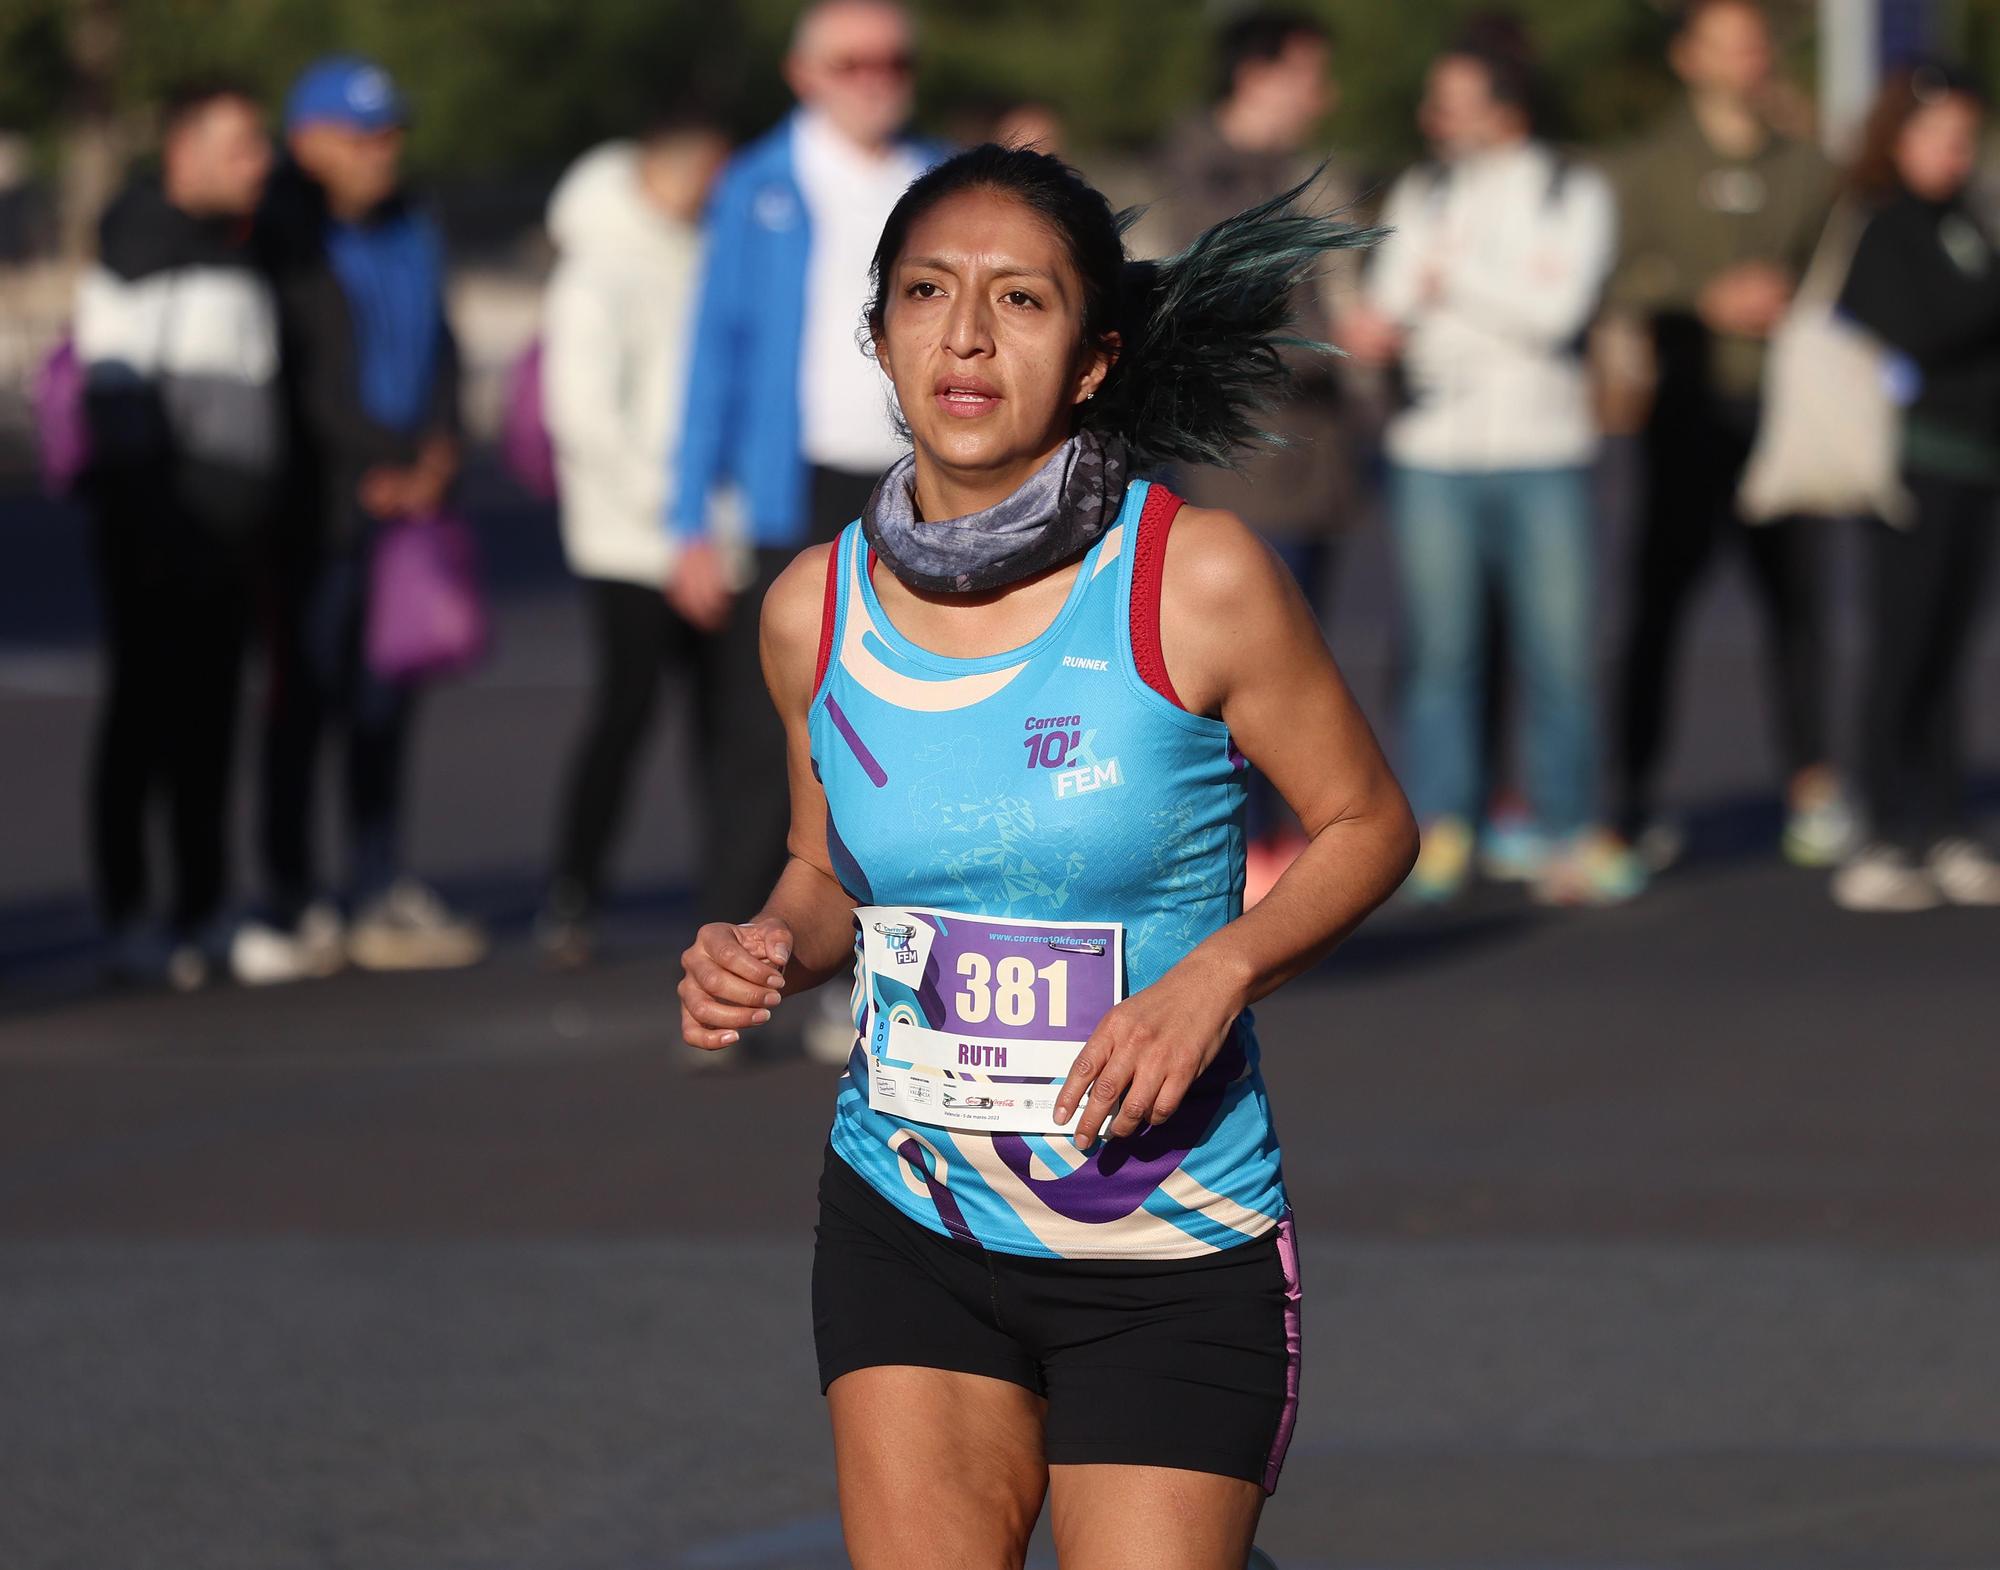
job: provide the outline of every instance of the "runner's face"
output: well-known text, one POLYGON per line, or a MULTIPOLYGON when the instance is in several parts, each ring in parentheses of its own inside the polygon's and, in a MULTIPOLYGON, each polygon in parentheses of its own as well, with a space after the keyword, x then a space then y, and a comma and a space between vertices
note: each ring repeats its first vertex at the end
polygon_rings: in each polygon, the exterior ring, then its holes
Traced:
POLYGON ((1060 239, 1040 217, 1014 198, 989 190, 972 190, 946 198, 913 223, 887 290, 883 335, 876 343, 877 355, 892 381, 920 457, 954 472, 1002 471, 1044 458, 1070 436, 1077 406, 1100 385, 1111 366, 1110 350, 1083 350, 1083 285, 1060 239))
POLYGON ((1961 194, 1977 167, 1984 116, 1978 104, 1963 94, 1951 94, 1919 108, 1904 125, 1896 143, 1895 164, 1901 180, 1915 196, 1927 201, 1945 202, 1961 194))

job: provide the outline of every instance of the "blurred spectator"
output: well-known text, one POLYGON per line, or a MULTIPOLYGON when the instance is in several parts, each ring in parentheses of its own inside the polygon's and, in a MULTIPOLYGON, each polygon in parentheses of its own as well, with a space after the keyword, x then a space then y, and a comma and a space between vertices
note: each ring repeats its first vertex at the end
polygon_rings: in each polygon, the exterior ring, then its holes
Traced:
MULTIPOLYGON (((1182 122, 1169 137, 1162 161, 1161 239, 1176 251, 1219 222, 1312 178, 1319 160, 1304 151, 1310 138, 1336 102, 1329 35, 1321 23, 1298 11, 1256 11, 1230 22, 1216 39, 1216 97, 1207 110, 1182 122)), ((1302 350, 1293 356, 1298 389, 1268 423, 1285 445, 1245 457, 1241 470, 1204 469, 1182 475, 1180 485, 1192 503, 1235 511, 1266 537, 1296 577, 1316 615, 1323 612, 1332 569, 1333 535, 1351 512, 1354 488, 1336 371, 1322 354, 1302 350)), ((1254 904, 1304 846, 1303 836, 1268 781, 1253 772, 1250 783, 1246 899, 1254 904)), ((1330 279, 1327 291, 1300 289, 1294 306, 1301 337, 1325 343, 1334 336, 1327 296, 1336 287, 1330 279)), ((1327 172, 1319 196, 1328 207, 1346 206, 1354 193, 1342 174, 1327 172)), ((1352 285, 1353 267, 1342 262, 1339 282, 1352 285)))
POLYGON ((562 539, 569 566, 582 582, 598 655, 592 712, 571 765, 559 830, 555 872, 539 935, 550 956, 569 964, 588 959, 608 855, 623 819, 631 775, 654 708, 663 662, 692 668, 717 650, 663 598, 672 549, 661 524, 681 422, 699 247, 698 218, 729 147, 723 134, 704 121, 662 124, 640 142, 612 142, 588 152, 564 175, 550 203, 548 225, 558 253, 544 309, 543 406, 556 449, 562 539))
POLYGON ((1867 523, 1870 639, 1861 730, 1861 777, 1871 842, 1834 876, 1833 897, 1848 910, 1905 912, 1942 903, 2000 905, 2000 866, 1968 828, 1961 716, 1973 636, 1990 573, 2000 489, 2000 246, 1968 201, 1987 117, 1983 98, 1967 77, 1937 65, 1894 72, 1870 114, 1850 188, 1870 209, 1840 302, 1843 312, 1878 336, 1894 354, 1893 381, 1903 406, 1902 465, 1916 511, 1912 527, 1867 523))
POLYGON ((101 912, 111 936, 114 975, 198 987, 226 955, 220 919, 226 891, 227 802, 247 618, 250 555, 273 502, 283 440, 277 307, 250 245, 252 222, 271 165, 271 148, 260 110, 246 89, 216 83, 190 87, 170 98, 163 116, 162 177, 133 182, 103 216, 98 261, 83 276, 77 300, 76 344, 87 378, 86 406, 92 454, 84 490, 95 516, 95 559, 104 606, 109 670, 91 786, 93 860, 101 912), (147 819, 156 801, 166 809, 174 887, 165 938, 148 924, 147 819))
POLYGON ((1814 147, 1773 130, 1764 111, 1772 86, 1773 49, 1767 17, 1754 0, 1694 0, 1672 43, 1671 64, 1688 88, 1687 100, 1629 158, 1622 169, 1623 246, 1611 293, 1616 306, 1650 322, 1656 386, 1644 436, 1645 490, 1619 710, 1617 827, 1656 866, 1674 859, 1676 835, 1655 821, 1655 789, 1669 726, 1671 675, 1690 601, 1719 546, 1744 549, 1770 625, 1778 742, 1788 781, 1784 851, 1800 864, 1825 865, 1846 851, 1853 825, 1828 759, 1816 541, 1797 519, 1747 527, 1736 510, 1735 496, 1754 436, 1766 344, 1811 256, 1830 202, 1830 173, 1814 147))
MULTIPOLYGON (((901 452, 886 380, 858 343, 873 251, 894 201, 939 152, 902 134, 913 100, 914 42, 908 14, 885 0, 822 0, 800 18, 784 68, 799 109, 732 160, 718 183, 705 232, 707 245, 670 525, 680 547, 666 591, 677 613, 715 641, 699 662, 699 747, 705 783, 698 903, 704 919, 755 911, 784 865, 788 799, 784 736, 763 687, 757 614, 766 588, 802 546, 829 540, 860 514, 879 476, 901 452), (713 531, 718 503, 731 494, 741 502, 756 565, 749 583, 731 584, 713 531)), ((844 1062, 853 1034, 847 1027, 826 1035, 844 1062)))
POLYGON ((484 936, 402 869, 403 773, 414 687, 380 679, 363 655, 370 552, 383 522, 435 515, 458 468, 457 354, 443 311, 444 257, 437 229, 401 190, 405 105, 390 77, 367 61, 337 56, 310 67, 293 87, 285 117, 290 160, 275 182, 265 217, 284 319, 286 368, 298 448, 294 508, 274 543, 271 708, 267 718, 262 837, 271 919, 240 929, 233 954, 240 979, 257 984, 325 973, 347 958, 367 968, 395 969, 463 965, 482 956, 484 936), (349 927, 321 893, 313 855, 314 791, 322 734, 331 721, 344 729, 349 927))
POLYGON ((1474 37, 1434 63, 1419 113, 1436 159, 1404 175, 1391 190, 1367 293, 1372 314, 1352 323, 1347 337, 1367 357, 1399 356, 1404 403, 1387 428, 1391 514, 1404 584, 1409 652, 1404 712, 1405 781, 1424 830, 1423 853, 1407 887, 1418 899, 1449 900, 1468 883, 1482 798, 1480 734, 1488 579, 1496 586, 1525 695, 1524 778, 1541 852, 1531 870, 1543 897, 1578 903, 1629 898, 1643 884, 1634 859, 1596 829, 1591 465, 1598 445, 1581 345, 1612 263, 1617 217, 1607 181, 1534 138, 1533 74, 1520 54, 1474 37))

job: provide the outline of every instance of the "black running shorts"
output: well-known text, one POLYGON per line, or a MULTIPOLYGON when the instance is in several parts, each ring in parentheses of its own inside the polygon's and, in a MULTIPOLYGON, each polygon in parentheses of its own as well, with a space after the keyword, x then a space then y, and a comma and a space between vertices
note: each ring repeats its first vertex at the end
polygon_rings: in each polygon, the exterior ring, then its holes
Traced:
POLYGON ((1172 1467, 1247 1479, 1273 1492, 1296 1413, 1299 1364, 1297 1275, 1289 1219, 1260 1238, 1207 1256, 1177 1260, 1072 1261, 1005 1254, 933 1232, 902 1214, 829 1148, 822 1176, 812 1295, 821 1388, 858 1369, 896 1365, 932 1367, 1009 1380, 1046 1398, 1045 1453, 1050 1464, 1105 1463, 1172 1467))

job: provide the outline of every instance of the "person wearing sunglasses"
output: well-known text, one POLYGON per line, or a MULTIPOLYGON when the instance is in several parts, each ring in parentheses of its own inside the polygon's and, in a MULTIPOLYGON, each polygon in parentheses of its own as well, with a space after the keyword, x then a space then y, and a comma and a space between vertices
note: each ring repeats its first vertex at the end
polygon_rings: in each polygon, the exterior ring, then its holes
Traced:
POLYGON ((702 664, 714 689, 701 695, 704 808, 717 832, 706 833, 696 895, 704 912, 752 908, 783 866, 788 805, 784 736, 762 689, 757 611, 765 589, 801 546, 829 541, 862 510, 879 475, 900 454, 887 383, 873 362, 855 352, 855 335, 868 299, 872 251, 890 211, 910 183, 945 152, 904 134, 913 99, 914 36, 907 12, 886 0, 822 0, 801 15, 784 65, 798 108, 729 163, 710 203, 677 465, 665 523, 677 546, 665 593, 675 613, 719 646, 702 664))

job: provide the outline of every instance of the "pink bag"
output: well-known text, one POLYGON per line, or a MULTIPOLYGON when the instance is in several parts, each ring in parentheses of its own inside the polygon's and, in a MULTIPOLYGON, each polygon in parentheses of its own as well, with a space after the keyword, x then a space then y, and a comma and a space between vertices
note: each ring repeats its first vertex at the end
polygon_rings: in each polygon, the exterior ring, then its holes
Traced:
POLYGON ((371 561, 366 633, 366 657, 373 672, 387 682, 409 682, 460 673, 476 665, 485 654, 489 639, 488 613, 479 580, 476 539, 470 526, 460 516, 441 514, 386 523, 376 538, 371 561))
POLYGON ((40 365, 34 377, 31 394, 43 488, 47 496, 62 497, 71 493, 90 459, 89 431, 85 411, 86 373, 71 336, 65 334, 40 365))
POLYGON ((530 495, 541 500, 554 500, 558 490, 554 450, 543 407, 543 343, 537 338, 517 359, 507 372, 500 439, 501 458, 507 474, 530 495))

